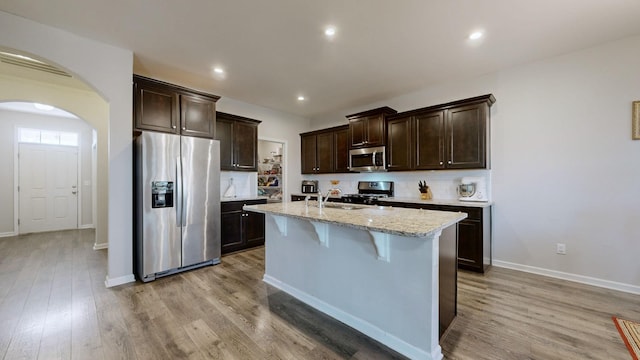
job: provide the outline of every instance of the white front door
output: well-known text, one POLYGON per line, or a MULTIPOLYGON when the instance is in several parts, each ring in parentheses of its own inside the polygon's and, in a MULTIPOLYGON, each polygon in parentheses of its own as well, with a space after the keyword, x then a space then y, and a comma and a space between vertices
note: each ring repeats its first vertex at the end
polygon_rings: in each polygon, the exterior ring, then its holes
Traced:
POLYGON ((77 228, 78 154, 78 147, 20 143, 19 148, 19 233, 51 231, 77 228))

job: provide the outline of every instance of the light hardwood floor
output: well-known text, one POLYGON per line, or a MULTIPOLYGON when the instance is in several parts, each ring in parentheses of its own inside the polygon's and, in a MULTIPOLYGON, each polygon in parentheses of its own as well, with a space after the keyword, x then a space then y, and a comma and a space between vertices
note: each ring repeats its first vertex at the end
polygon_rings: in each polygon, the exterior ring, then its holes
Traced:
MULTIPOLYGON (((3 359, 316 359, 391 359, 403 357, 359 333, 263 283, 264 252, 262 248, 223 257, 223 264, 160 279, 147 284, 129 284, 110 289, 105 289, 106 251, 92 251, 93 233, 90 229, 0 238, 0 353, 3 359)), ((611 315, 640 321, 640 296, 627 294, 494 267, 485 276, 461 271, 459 275, 459 300, 458 317, 441 343, 446 359, 630 359, 629 355, 611 320, 611 315)))

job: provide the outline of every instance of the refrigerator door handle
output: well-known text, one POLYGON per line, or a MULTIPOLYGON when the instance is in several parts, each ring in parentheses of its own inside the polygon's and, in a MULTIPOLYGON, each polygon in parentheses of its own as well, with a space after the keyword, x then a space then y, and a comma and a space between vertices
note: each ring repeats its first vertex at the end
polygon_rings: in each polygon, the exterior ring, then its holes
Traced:
MULTIPOLYGON (((189 194, 188 195, 189 186, 186 186, 186 190, 182 180, 181 183, 181 198, 180 198, 182 203, 181 206, 181 216, 180 227, 184 227, 188 225, 187 218, 187 210, 185 204, 188 198, 189 194)), ((182 164, 186 163, 186 160, 183 156, 180 160, 181 167, 180 171, 181 179, 183 179, 184 173, 183 174, 182 164)))
POLYGON ((176 219, 176 224, 179 228, 183 226, 182 222, 183 204, 182 197, 183 199, 182 186, 182 166, 181 157, 177 157, 176 160, 176 219))

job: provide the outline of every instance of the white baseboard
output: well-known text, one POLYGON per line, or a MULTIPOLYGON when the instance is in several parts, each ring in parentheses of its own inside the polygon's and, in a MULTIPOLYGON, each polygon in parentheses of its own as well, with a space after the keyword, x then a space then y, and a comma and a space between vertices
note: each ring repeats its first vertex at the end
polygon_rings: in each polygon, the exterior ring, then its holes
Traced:
POLYGON ((308 305, 344 323, 400 353, 412 359, 441 360, 443 357, 439 344, 430 354, 422 349, 416 347, 388 333, 362 319, 356 317, 322 301, 298 289, 284 283, 277 279, 265 274, 263 278, 264 282, 298 299, 308 305))
POLYGON ((6 232, 4 233, 0 233, 0 237, 7 237, 15 236, 19 235, 15 232, 6 232))
POLYGON ((611 281, 575 274, 552 270, 531 266, 502 261, 493 259, 492 264, 493 266, 511 269, 546 276, 575 282, 600 287, 640 295, 640 286, 611 281))
POLYGON ((107 249, 108 247, 108 243, 104 243, 98 244, 99 243, 94 243, 93 250, 98 250, 107 249))
POLYGON ((78 226, 78 229, 93 229, 94 227, 94 225, 92 224, 86 224, 78 226))
POLYGON ((111 279, 110 279, 108 275, 106 276, 105 285, 108 288, 128 283, 135 282, 135 278, 133 274, 129 274, 131 275, 127 275, 111 279))

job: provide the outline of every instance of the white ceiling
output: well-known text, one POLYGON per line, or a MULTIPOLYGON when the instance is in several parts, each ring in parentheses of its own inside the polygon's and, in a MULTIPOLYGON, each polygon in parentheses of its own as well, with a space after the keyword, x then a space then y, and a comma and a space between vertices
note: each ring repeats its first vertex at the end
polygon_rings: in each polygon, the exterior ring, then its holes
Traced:
POLYGON ((331 0, 319 1, 289 0, 251 1, 191 0, 185 1, 131 0, 1 0, 0 10, 134 51, 134 72, 227 97, 308 117, 379 101, 437 83, 477 76, 519 64, 569 52, 640 33, 640 0, 548 0, 528 1, 506 0, 331 0), (468 33, 477 29, 485 30, 486 36, 476 44, 467 40, 468 33), (337 36, 330 42, 323 35, 324 27, 331 24, 337 27, 337 36), (227 70, 224 78, 216 77, 212 70, 215 65, 227 70), (295 100, 300 93, 308 98, 303 103, 295 100))

